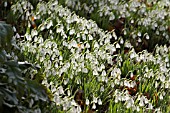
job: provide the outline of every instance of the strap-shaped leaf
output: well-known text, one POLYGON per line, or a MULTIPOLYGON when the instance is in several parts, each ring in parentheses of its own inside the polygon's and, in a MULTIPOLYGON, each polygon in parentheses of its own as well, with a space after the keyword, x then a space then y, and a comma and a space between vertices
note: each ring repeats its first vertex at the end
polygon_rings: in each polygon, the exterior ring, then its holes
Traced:
POLYGON ((0 47, 3 47, 7 45, 11 45, 12 35, 13 37, 13 31, 11 25, 4 23, 6 22, 0 21, 0 47))

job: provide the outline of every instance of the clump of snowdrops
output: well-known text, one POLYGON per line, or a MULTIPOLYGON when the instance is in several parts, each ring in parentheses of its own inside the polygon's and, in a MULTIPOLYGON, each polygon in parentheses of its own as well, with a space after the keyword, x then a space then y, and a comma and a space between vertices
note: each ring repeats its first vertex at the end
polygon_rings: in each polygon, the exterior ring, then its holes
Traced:
MULTIPOLYGON (((13 6, 13 10, 17 15, 21 15, 21 18, 27 22, 26 32, 24 35, 24 39, 18 43, 27 60, 42 68, 38 71, 30 71, 34 76, 41 75, 42 77, 41 83, 47 87, 51 95, 52 106, 54 106, 52 110, 54 112, 86 112, 90 110, 100 112, 133 112, 166 112, 170 111, 169 104, 170 106, 170 75, 169 61, 170 55, 170 47, 166 45, 156 46, 152 52, 148 52, 147 50, 141 50, 140 52, 136 52, 133 44, 130 43, 131 39, 125 37, 137 39, 136 44, 145 37, 148 40, 155 39, 155 35, 152 35, 156 29, 156 35, 164 38, 169 39, 167 24, 167 20, 160 24, 161 19, 169 17, 168 9, 161 10, 147 6, 143 2, 139 8, 140 3, 135 0, 130 2, 114 2, 110 1, 108 6, 104 1, 91 0, 91 2, 97 5, 81 5, 81 2, 74 3, 76 2, 67 1, 68 8, 60 5, 60 1, 54 0, 49 0, 49 2, 39 1, 36 7, 33 8, 29 2, 25 0, 20 0, 13 6), (114 30, 109 31, 101 29, 98 25, 98 21, 103 21, 102 16, 107 20, 113 20, 120 18, 128 18, 127 26, 123 29, 123 35, 117 36, 114 30), (78 16, 75 12, 69 9, 71 6, 78 11, 84 8, 85 12, 90 13, 93 20, 78 16), (83 91, 83 96, 79 100, 75 98, 78 91, 83 91), (131 27, 133 26, 138 26, 137 29, 131 27), (134 15, 137 13, 140 17, 134 15), (147 30, 151 28, 151 32, 147 30), (139 7, 138 11, 135 10, 139 7), (93 11, 95 12, 93 16, 93 11)), ((161 8, 167 5, 160 2, 154 2, 161 8)))

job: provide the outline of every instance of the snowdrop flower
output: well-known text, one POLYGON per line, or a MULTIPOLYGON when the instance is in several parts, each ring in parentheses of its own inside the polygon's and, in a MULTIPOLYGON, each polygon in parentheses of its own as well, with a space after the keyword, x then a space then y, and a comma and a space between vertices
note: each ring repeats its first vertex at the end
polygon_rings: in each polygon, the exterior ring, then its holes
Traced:
POLYGON ((104 43, 106 43, 104 44, 110 43, 110 38, 106 38, 104 43))
POLYGON ((169 58, 167 56, 165 59, 165 62, 169 62, 169 58))
POLYGON ((13 27, 13 31, 16 32, 17 31, 14 25, 13 27))
POLYGON ((96 109, 96 104, 94 103, 93 102, 92 109, 96 109))
POLYGON ((120 80, 119 79, 115 79, 115 82, 114 80, 115 84, 119 85, 120 84, 120 80))
POLYGON ((58 88, 59 94, 64 94, 64 91, 62 86, 59 86, 58 88))
POLYGON ((155 88, 158 88, 158 82, 156 80, 155 84, 155 88))
POLYGON ((138 32, 138 34, 137 34, 140 38, 141 36, 141 32, 138 32))
POLYGON ((90 103, 88 98, 87 97, 85 102, 87 106, 88 104, 89 106, 89 102, 90 103))
POLYGON ((126 107, 129 108, 133 106, 134 104, 134 100, 131 98, 130 97, 127 101, 126 107))
POLYGON ((96 42, 95 41, 94 48, 98 48, 97 49, 99 48, 99 44, 96 42))
POLYGON ((73 47, 77 47, 77 42, 74 40, 71 40, 73 41, 69 44, 73 47))
POLYGON ((121 48, 120 47, 119 43, 117 43, 116 46, 117 49, 121 48))
POLYGON ((124 85, 128 87, 131 87, 130 82, 126 80, 124 80, 124 85))
POLYGON ((77 106, 77 113, 81 113, 82 111, 80 106, 77 106))
POLYGON ((56 30, 57 33, 61 33, 62 32, 64 28, 62 24, 60 26, 59 24, 59 28, 58 26, 56 30))
POLYGON ((7 7, 8 3, 6 2, 4 2, 4 7, 7 7))
POLYGON ((138 112, 140 111, 140 107, 138 106, 136 106, 137 113, 138 112))
POLYGON ((163 97, 162 92, 159 97, 161 101, 162 99, 163 101, 163 97))
POLYGON ((85 40, 86 40, 86 35, 84 34, 82 34, 82 39, 85 40))
POLYGON ((103 70, 101 76, 106 76, 106 72, 107 71, 103 70))
POLYGON ((134 88, 136 86, 136 82, 134 81, 133 81, 130 83, 130 87, 134 88))
POLYGON ((104 86, 101 86, 100 91, 103 92, 104 92, 104 86))
POLYGON ((144 102, 143 98, 141 98, 139 104, 139 106, 143 107, 144 106, 144 102))
POLYGON ((134 20, 129 21, 131 22, 132 25, 134 22, 134 20))
POLYGON ((22 37, 17 33, 16 34, 16 38, 20 39, 18 38, 22 37))
POLYGON ((25 36, 28 41, 31 41, 32 38, 31 37, 29 34, 26 34, 25 36))
POLYGON ((84 68, 83 67, 82 72, 87 73, 88 73, 88 69, 86 68, 84 68))
POLYGON ((93 102, 92 100, 93 103, 97 103, 97 99, 94 95, 93 98, 93 102))
POLYGON ((123 38, 121 38, 120 43, 121 44, 125 43, 124 42, 123 38))
POLYGON ((102 105, 102 102, 100 98, 98 100, 98 104, 101 105, 102 105))
POLYGON ((115 32, 112 32, 112 36, 116 39, 114 40, 117 40, 117 37, 115 32))
POLYGON ((86 43, 85 47, 88 48, 90 48, 90 44, 88 43, 86 43))
POLYGON ((72 28, 69 33, 71 35, 73 35, 75 32, 74 28, 73 30, 72 28))
POLYGON ((112 12, 109 19, 110 20, 114 20, 115 18, 115 16, 112 12))
POLYGON ((132 59, 136 57, 136 55, 135 51, 132 51, 130 55, 131 60, 132 59))
POLYGON ((114 86, 114 82, 113 83, 112 81, 111 86, 113 89, 115 85, 114 86))
POLYGON ((47 22, 47 29, 49 29, 52 25, 53 27, 53 23, 51 19, 48 24, 47 22))
POLYGON ((32 37, 39 35, 38 34, 37 30, 32 29, 31 33, 32 37))
POLYGON ((146 36, 147 41, 148 40, 150 39, 150 38, 148 34, 146 36))
POLYGON ((162 82, 165 82, 166 76, 165 78, 164 74, 161 74, 160 79, 162 82))
POLYGON ((148 104, 148 109, 153 109, 153 107, 151 103, 148 104))

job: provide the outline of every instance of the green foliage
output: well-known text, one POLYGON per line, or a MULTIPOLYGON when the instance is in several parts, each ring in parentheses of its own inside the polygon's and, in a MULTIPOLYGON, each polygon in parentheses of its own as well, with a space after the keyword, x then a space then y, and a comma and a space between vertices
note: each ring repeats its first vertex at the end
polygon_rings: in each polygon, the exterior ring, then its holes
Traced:
POLYGON ((42 102, 47 103, 48 101, 48 97, 44 88, 40 84, 33 80, 24 77, 25 74, 24 71, 30 68, 33 68, 33 65, 29 63, 25 62, 18 62, 16 58, 15 53, 11 49, 13 44, 12 43, 13 32, 12 27, 4 22, 0 22, 0 37, 1 41, 0 45, 0 112, 4 113, 17 112, 34 112, 39 109, 40 105, 37 106, 35 103, 39 103, 40 104, 42 102), (6 52, 8 51, 9 53, 6 52))

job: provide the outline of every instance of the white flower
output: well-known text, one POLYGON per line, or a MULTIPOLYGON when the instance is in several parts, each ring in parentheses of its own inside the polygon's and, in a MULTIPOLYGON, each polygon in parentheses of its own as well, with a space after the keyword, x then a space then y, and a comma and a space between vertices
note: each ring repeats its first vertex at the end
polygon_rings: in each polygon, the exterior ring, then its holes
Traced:
POLYGON ((101 86, 100 91, 103 92, 104 92, 104 86, 101 86))
POLYGON ((132 59, 136 57, 136 53, 133 51, 130 55, 131 60, 132 59))
POLYGON ((120 46, 118 42, 116 45, 117 50, 119 47, 120 49, 120 46))
POLYGON ((124 80, 124 85, 128 87, 130 87, 131 86, 129 82, 130 81, 124 80))
POLYGON ((80 106, 78 106, 77 109, 77 113, 81 113, 82 111, 80 106))
POLYGON ((110 43, 110 38, 106 38, 104 42, 105 44, 110 43))
POLYGON ((69 82, 69 78, 68 78, 64 80, 64 85, 65 85, 69 82))
POLYGON ((102 102, 100 98, 98 100, 98 104, 101 105, 102 105, 102 102))
POLYGON ((163 101, 163 95, 161 93, 159 97, 161 101, 162 99, 163 101))
POLYGON ((88 43, 86 43, 85 47, 88 48, 90 48, 90 44, 88 43))
POLYGON ((88 38, 89 36, 89 40, 93 40, 93 38, 89 33, 88 38))
POLYGON ((136 109, 139 113, 140 110, 139 105, 138 107, 137 105, 136 109))
POLYGON ((71 35, 73 35, 75 32, 74 28, 73 30, 72 28, 69 33, 71 35))
POLYGON ((153 109, 153 107, 151 103, 148 104, 148 109, 153 109))
POLYGON ((109 19, 110 20, 114 20, 115 19, 115 15, 112 13, 109 19))
POLYGON ((96 103, 97 103, 97 98, 93 96, 93 102, 96 103))
POLYGON ((111 86, 113 89, 115 85, 114 86, 114 82, 113 83, 112 81, 111 86))
POLYGON ((141 32, 138 32, 138 34, 137 34, 140 38, 141 36, 141 32))
POLYGON ((144 101, 141 99, 139 103, 139 106, 144 106, 144 101))
POLYGON ((125 43, 124 42, 123 38, 121 38, 120 43, 121 44, 125 43))
POLYGON ((165 80, 165 76, 162 74, 161 73, 160 79, 163 83, 165 80))
POLYGON ((14 25, 13 27, 13 31, 16 32, 16 29, 14 25))
POLYGON ((49 29, 52 25, 53 27, 53 23, 51 19, 49 23, 47 23, 47 29, 49 29))
POLYGON ((127 102, 126 107, 129 108, 133 106, 134 104, 134 100, 131 98, 127 100, 127 102))
POLYGON ((89 99, 86 99, 85 103, 87 104, 85 105, 89 105, 90 101, 89 103, 89 99))
POLYGON ((96 109, 96 107, 95 103, 93 103, 92 108, 92 109, 96 109))
POLYGON ((101 76, 106 76, 106 72, 107 71, 103 70, 101 76))
POLYGON ((146 38, 148 41, 150 37, 148 36, 150 35, 146 35, 146 38))
POLYGON ((16 38, 20 38, 20 36, 17 32, 16 34, 16 38))
POLYGON ((167 56, 165 59, 165 62, 169 62, 169 58, 167 56))
POLYGON ((82 39, 85 40, 86 40, 86 35, 84 34, 82 34, 82 39))
POLYGON ((136 82, 134 81, 133 81, 130 83, 130 87, 134 88, 136 86, 136 82))
POLYGON ((59 86, 58 88, 59 94, 64 94, 64 91, 62 86, 59 86))
POLYGON ((8 3, 7 5, 7 2, 4 2, 4 7, 7 7, 8 3))
POLYGON ((93 75, 99 75, 96 69, 93 71, 93 75))
POLYGON ((116 39, 114 40, 117 40, 117 37, 115 32, 112 32, 112 36, 116 39))
POLYGON ((55 86, 50 86, 52 87, 51 90, 52 93, 56 92, 56 90, 57 90, 55 86))
POLYGON ((95 41, 94 48, 99 48, 99 44, 96 42, 95 41))
POLYGON ((74 40, 71 40, 73 41, 69 44, 73 47, 77 47, 77 42, 74 40))
POLYGON ((67 95, 70 96, 71 94, 70 90, 67 90, 67 95))
POLYGON ((83 67, 82 72, 87 73, 88 73, 88 69, 86 68, 84 68, 83 67))
POLYGON ((29 34, 26 34, 25 36, 28 41, 31 41, 32 38, 31 37, 29 34))
POLYGON ((142 42, 141 38, 138 38, 138 42, 142 42))

